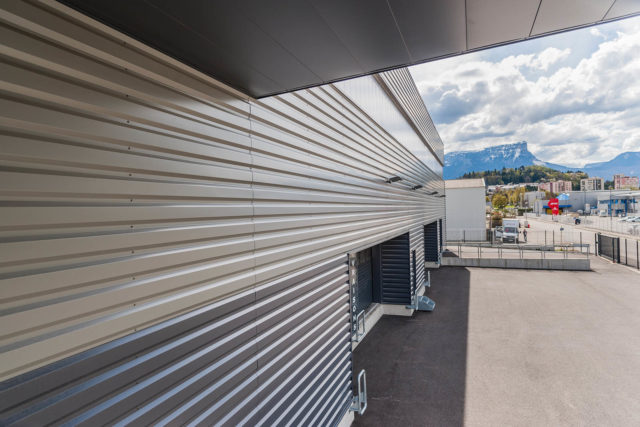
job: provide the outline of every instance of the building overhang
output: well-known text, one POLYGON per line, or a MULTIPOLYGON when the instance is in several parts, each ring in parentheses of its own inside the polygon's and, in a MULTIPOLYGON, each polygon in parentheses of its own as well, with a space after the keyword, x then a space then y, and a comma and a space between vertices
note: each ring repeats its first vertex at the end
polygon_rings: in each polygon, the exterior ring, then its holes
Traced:
POLYGON ((251 96, 258 98, 345 79, 425 62, 610 21, 640 14, 640 3, 636 0, 458 0, 424 1, 390 0, 316 0, 305 1, 261 0, 210 1, 204 0, 58 0, 137 39, 251 96))

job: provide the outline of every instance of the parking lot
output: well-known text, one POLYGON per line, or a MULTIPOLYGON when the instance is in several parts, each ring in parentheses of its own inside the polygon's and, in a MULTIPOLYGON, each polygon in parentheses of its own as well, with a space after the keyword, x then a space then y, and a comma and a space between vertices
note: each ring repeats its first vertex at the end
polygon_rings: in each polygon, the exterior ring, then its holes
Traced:
POLYGON ((367 369, 369 407, 363 417, 356 416, 356 426, 492 426, 591 425, 624 426, 640 424, 640 276, 636 270, 593 257, 592 272, 512 270, 445 267, 432 272, 432 287, 427 293, 437 304, 434 313, 418 312, 411 318, 385 316, 357 348, 354 355, 355 370, 367 369))

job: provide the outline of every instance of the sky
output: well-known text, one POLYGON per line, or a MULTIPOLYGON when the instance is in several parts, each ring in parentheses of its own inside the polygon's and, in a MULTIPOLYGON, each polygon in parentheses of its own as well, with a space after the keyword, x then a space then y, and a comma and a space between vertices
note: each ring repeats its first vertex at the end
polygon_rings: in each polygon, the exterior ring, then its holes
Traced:
POLYGON ((445 146, 445 151, 471 150, 526 140, 530 151, 541 160, 578 168, 587 163, 609 160, 625 151, 640 151, 640 16, 623 20, 414 66, 409 68, 445 146))

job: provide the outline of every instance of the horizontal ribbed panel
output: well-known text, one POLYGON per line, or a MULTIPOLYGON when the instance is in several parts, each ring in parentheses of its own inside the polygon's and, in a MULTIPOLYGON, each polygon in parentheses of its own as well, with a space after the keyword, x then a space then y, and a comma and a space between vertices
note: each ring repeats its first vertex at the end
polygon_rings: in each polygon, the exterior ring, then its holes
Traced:
MULTIPOLYGON (((419 286, 423 284, 425 280, 425 271, 424 264, 425 260, 424 243, 424 228, 421 224, 417 224, 410 229, 410 250, 412 254, 415 250, 415 275, 414 280, 412 280, 413 287, 412 292, 412 297, 419 286)), ((412 265, 412 274, 414 269, 412 265)))
POLYGON ((183 424, 193 422, 210 425, 216 422, 232 425, 282 425, 295 419, 297 424, 327 424, 346 408, 350 394, 351 362, 347 256, 329 260, 125 337, 12 379, 0 384, 0 424, 37 425, 68 422, 72 424, 99 425, 114 423, 142 425, 183 424))
POLYGON ((6 379, 192 313, 323 260, 388 239, 443 216, 443 199, 427 195, 427 190, 443 190, 441 179, 333 85, 256 101, 247 98, 192 69, 52 1, 13 1, 0 4, 1 57, 0 134, 0 379, 6 379), (385 179, 400 172, 405 180, 387 185, 385 179), (416 182, 424 185, 424 190, 409 190, 416 182))
POLYGON ((406 233, 381 243, 381 297, 382 303, 395 304, 410 304, 413 290, 412 279, 412 273, 410 263, 410 248, 409 233, 406 233))
POLYGON ((391 91, 399 104, 424 141, 430 148, 439 160, 441 164, 444 164, 444 145, 426 108, 408 68, 401 68, 384 72, 379 74, 380 77, 391 91))
POLYGON ((438 221, 433 222, 428 224, 424 227, 424 239, 425 261, 428 262, 439 262, 439 244, 438 221))

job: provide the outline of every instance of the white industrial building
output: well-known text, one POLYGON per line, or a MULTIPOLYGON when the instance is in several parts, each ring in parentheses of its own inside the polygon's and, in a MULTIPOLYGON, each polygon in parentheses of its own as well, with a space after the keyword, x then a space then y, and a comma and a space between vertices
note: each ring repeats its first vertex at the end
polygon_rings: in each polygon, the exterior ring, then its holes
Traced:
POLYGON ((485 197, 485 182, 483 178, 477 179, 467 179, 445 180, 446 202, 446 235, 448 240, 486 240, 485 197))

